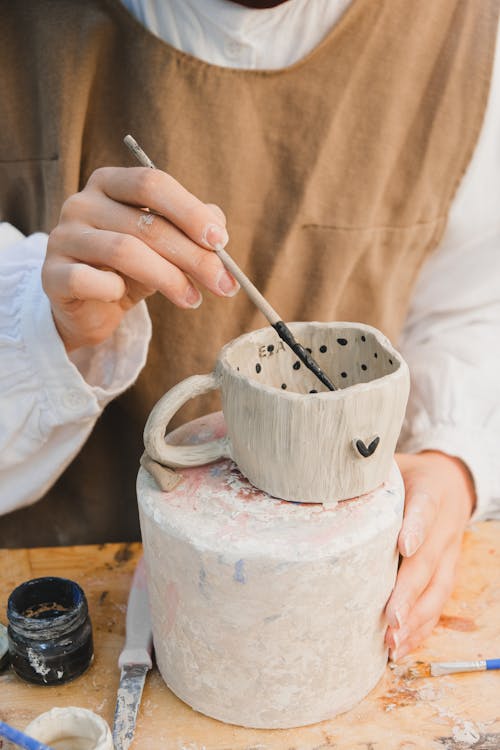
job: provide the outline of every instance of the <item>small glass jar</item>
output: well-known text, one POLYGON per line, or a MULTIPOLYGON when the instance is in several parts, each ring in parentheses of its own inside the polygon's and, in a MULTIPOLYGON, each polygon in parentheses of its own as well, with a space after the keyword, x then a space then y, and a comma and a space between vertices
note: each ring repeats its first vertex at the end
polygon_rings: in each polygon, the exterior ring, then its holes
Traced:
POLYGON ((10 660, 14 670, 22 678, 32 683, 45 685, 62 684, 77 677, 87 669, 93 658, 93 648, 92 631, 85 594, 78 584, 68 579, 53 577, 44 577, 25 582, 16 588, 9 597, 7 611, 10 660))

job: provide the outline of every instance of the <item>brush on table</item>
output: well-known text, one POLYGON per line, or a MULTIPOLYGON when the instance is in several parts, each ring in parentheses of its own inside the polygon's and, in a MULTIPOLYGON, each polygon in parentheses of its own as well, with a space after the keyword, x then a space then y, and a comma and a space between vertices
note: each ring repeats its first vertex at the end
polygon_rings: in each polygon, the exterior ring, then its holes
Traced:
POLYGON ((6 738, 9 742, 27 750, 52 750, 51 748, 38 740, 27 735, 2 721, 0 721, 0 737, 6 738))
MULTIPOLYGON (((215 251, 225 267, 237 280, 248 296, 269 322, 281 338, 293 351, 296 355, 315 376, 330 390, 337 390, 336 386, 320 367, 311 355, 309 351, 296 341, 291 331, 279 315, 253 284, 233 259, 224 249, 221 244, 215 247, 215 251)), ((124 142, 140 163, 146 167, 155 169, 155 165, 131 135, 124 137, 124 142)))
POLYGON ((496 670, 500 670, 500 659, 489 659, 485 660, 467 661, 445 662, 439 662, 431 663, 419 662, 408 669, 409 675, 414 678, 446 675, 460 673, 496 670))

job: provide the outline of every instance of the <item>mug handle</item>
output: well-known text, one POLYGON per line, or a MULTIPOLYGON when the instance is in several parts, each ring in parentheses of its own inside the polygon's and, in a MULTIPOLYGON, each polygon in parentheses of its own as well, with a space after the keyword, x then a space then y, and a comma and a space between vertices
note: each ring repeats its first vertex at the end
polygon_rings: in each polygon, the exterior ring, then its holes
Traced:
POLYGON ((219 377, 214 373, 191 376, 180 382, 161 397, 154 407, 149 416, 144 429, 144 442, 146 453, 154 460, 165 466, 176 468, 181 468, 204 465, 222 458, 230 458, 229 443, 229 438, 225 437, 196 445, 170 445, 165 440, 166 429, 174 414, 189 400, 219 387, 219 377))

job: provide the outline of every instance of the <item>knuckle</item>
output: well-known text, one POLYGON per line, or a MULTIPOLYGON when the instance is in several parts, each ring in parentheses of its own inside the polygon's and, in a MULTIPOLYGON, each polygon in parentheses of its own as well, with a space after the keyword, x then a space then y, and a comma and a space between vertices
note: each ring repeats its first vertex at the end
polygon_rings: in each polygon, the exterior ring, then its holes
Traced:
POLYGON ((82 191, 73 194, 64 201, 61 212, 61 221, 65 221, 72 220, 80 216, 85 211, 87 204, 86 197, 82 191))
POLYGON ((50 233, 48 237, 47 250, 47 258, 54 254, 61 245, 65 234, 64 230, 59 223, 50 233))
POLYGON ((133 241, 129 236, 115 232, 108 240, 105 253, 106 257, 106 261, 112 268, 120 268, 131 252, 133 241))
POLYGON ((192 261, 193 270, 200 278, 214 280, 216 275, 220 269, 220 261, 214 253, 208 250, 201 250, 194 253, 192 261))
POLYGON ((67 282, 67 293, 69 297, 75 298, 79 298, 80 280, 80 273, 79 269, 75 264, 71 264, 68 269, 67 282))
POLYGON ((136 188, 141 201, 144 205, 148 205, 151 201, 147 200, 154 194, 161 190, 163 183, 163 177, 160 171, 151 169, 146 167, 138 168, 136 179, 136 188))
POLYGON ((110 172, 114 169, 111 167, 99 167, 92 172, 88 180, 86 185, 90 187, 99 186, 108 179, 110 172))

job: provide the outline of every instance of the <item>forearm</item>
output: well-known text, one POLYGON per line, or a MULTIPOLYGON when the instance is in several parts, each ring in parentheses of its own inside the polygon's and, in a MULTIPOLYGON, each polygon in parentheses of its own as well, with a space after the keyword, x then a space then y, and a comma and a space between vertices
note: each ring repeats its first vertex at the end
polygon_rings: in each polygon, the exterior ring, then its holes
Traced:
POLYGON ((0 225, 0 360, 2 364, 0 386, 0 514, 37 500, 58 477, 83 444, 106 403, 133 383, 144 363, 150 336, 150 323, 144 303, 129 312, 116 332, 104 345, 73 353, 73 362, 68 357, 53 322, 50 305, 41 287, 40 270, 45 251, 46 236, 39 234, 23 239, 5 225, 0 225))

